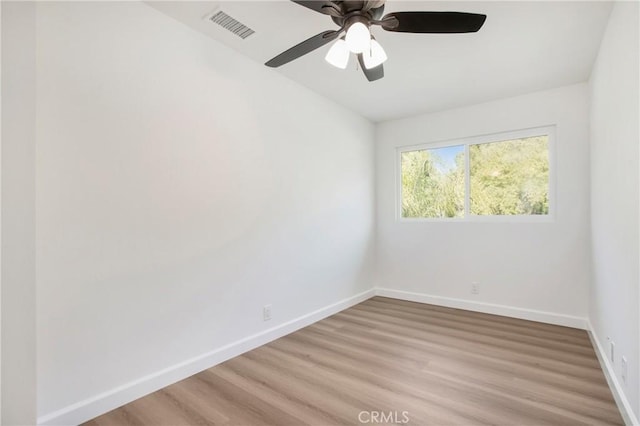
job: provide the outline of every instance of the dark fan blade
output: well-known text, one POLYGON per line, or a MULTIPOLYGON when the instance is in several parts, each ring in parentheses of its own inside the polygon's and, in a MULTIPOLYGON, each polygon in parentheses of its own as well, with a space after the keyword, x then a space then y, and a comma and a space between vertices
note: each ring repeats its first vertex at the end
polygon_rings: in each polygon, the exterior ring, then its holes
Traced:
POLYGON ((265 63, 268 67, 278 67, 296 59, 336 39, 344 31, 341 29, 336 31, 332 30, 323 32, 304 41, 282 53, 265 63))
POLYGON ((323 14, 327 14, 327 6, 333 8, 332 1, 312 0, 291 0, 293 2, 310 9, 323 14), (325 7, 325 9, 322 8, 325 7))
POLYGON ((368 81, 372 82, 380 79, 384 77, 384 69, 382 63, 376 67, 369 69, 365 68, 363 56, 362 54, 358 54, 358 59, 360 66, 368 81))
POLYGON ((418 33, 461 33, 476 32, 481 28, 485 21, 487 15, 458 12, 393 12, 384 16, 380 22, 384 30, 395 32, 418 33))

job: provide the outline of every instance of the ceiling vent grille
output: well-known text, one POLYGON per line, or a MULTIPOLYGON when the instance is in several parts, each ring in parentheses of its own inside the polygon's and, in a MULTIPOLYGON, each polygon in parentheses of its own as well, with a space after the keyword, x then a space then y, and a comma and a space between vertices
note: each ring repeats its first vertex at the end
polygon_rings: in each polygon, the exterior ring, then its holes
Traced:
POLYGON ((219 25, 243 39, 245 39, 255 33, 255 31, 228 15, 222 11, 218 11, 210 17, 211 21, 219 25))

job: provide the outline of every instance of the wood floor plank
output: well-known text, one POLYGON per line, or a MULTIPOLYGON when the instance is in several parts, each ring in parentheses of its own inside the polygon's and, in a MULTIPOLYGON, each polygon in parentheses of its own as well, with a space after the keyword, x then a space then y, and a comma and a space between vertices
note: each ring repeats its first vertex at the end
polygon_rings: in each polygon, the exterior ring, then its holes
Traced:
MULTIPOLYGON (((390 354, 385 351, 380 351, 374 355, 370 355, 368 364, 379 370, 392 370, 393 376, 401 377, 403 381, 413 381, 417 377, 419 382, 428 384, 441 393, 447 391, 454 381, 459 385, 455 390, 458 395, 470 400, 478 394, 484 398, 486 405, 492 407, 491 413, 495 413, 500 400, 510 400, 509 410, 513 412, 519 409, 526 411, 540 405, 529 401, 529 395, 525 395, 522 391, 514 393, 511 385, 514 378, 498 374, 490 374, 485 371, 482 375, 477 374, 477 370, 469 369, 465 372, 451 370, 443 374, 440 368, 434 368, 433 360, 421 365, 417 363, 396 363, 401 358, 396 354, 390 354), (468 393, 469 388, 475 389, 468 393), (522 405, 530 407, 525 409, 522 405)), ((344 357, 341 361, 345 365, 350 358, 356 358, 369 351, 368 347, 361 348, 362 352, 355 352, 349 353, 344 350, 344 342, 337 344, 330 339, 315 338, 308 335, 300 339, 301 347, 307 347, 317 345, 314 349, 314 354, 329 350, 333 359, 344 357)), ((547 409, 561 414, 563 410, 556 407, 554 398, 547 398, 547 409)), ((580 398, 572 407, 578 409, 587 402, 595 403, 597 401, 580 398)), ((593 410, 593 418, 599 419, 602 408, 607 408, 606 404, 593 410)), ((536 416, 540 421, 545 414, 544 410, 536 416)), ((355 370, 357 366, 349 366, 351 372, 355 370)), ((348 348, 353 349, 356 345, 352 344, 348 348)), ((561 404, 571 406, 566 401, 561 404)), ((564 424, 570 419, 565 419, 564 424)), ((563 397, 568 396, 564 392, 563 397)))
POLYGON ((440 323, 459 328, 469 327, 480 332, 496 336, 509 336, 524 342, 542 343, 549 347, 558 347, 566 350, 590 354, 592 349, 589 339, 585 339, 584 336, 573 338, 544 329, 531 329, 527 326, 529 322, 524 320, 525 325, 502 324, 493 322, 489 319, 468 318, 458 313, 433 311, 402 305, 378 303, 374 302, 355 307, 365 309, 370 306, 377 312, 388 313, 403 318, 412 318, 426 320, 435 323, 440 323))
POLYGON ((375 297, 296 332, 186 379, 87 422, 88 426, 173 425, 346 425, 371 424, 369 411, 392 417, 378 418, 377 424, 402 423, 406 414, 410 424, 421 425, 624 425, 586 332, 581 330, 419 303, 375 297))
POLYGON ((382 307, 388 309, 400 310, 404 312, 417 312, 423 315, 441 315, 459 321, 465 321, 473 323, 480 323, 488 325, 495 329, 506 328, 526 334, 539 334, 549 338, 555 336, 563 340, 571 340, 582 343, 583 345, 590 346, 590 342, 587 336, 584 335, 583 330, 576 329, 568 327, 558 326, 526 320, 458 309, 381 297, 376 297, 363 302, 357 307, 374 306, 378 311, 382 307))
MULTIPOLYGON (((483 371, 485 375, 491 375, 509 380, 519 378, 535 384, 537 383, 550 389, 558 389, 567 394, 578 393, 585 398, 589 398, 591 404, 598 405, 602 398, 606 398, 609 394, 609 389, 605 386, 601 388, 605 390, 595 394, 584 391, 585 386, 589 386, 589 382, 581 379, 571 380, 567 375, 550 373, 541 368, 525 366, 517 362, 502 362, 496 357, 487 357, 471 352, 458 352, 452 353, 448 347, 430 347, 421 340, 412 345, 403 336, 387 335, 382 339, 350 334, 348 330, 342 329, 342 334, 352 346, 368 341, 372 346, 383 342, 387 351, 401 351, 405 354, 420 353, 421 360, 415 360, 414 368, 420 368, 427 364, 431 369, 436 365, 453 366, 450 368, 469 369, 469 377, 473 377, 476 372, 483 371)), ((602 387, 595 387, 596 391, 602 387)))
POLYGON ((520 336, 513 333, 497 336, 483 332, 477 326, 469 326, 461 327, 450 322, 434 321, 424 322, 397 314, 389 314, 355 309, 351 312, 346 312, 338 314, 350 318, 381 321, 388 324, 417 331, 424 331, 455 338, 468 343, 474 343, 497 349, 505 349, 519 353, 533 355, 545 355, 555 360, 568 362, 574 365, 583 365, 598 368, 598 361, 589 356, 584 356, 580 353, 573 353, 557 348, 553 345, 540 346, 539 342, 521 342, 520 336))
POLYGON ((596 360, 590 363, 592 368, 585 369, 574 365, 571 361, 555 359, 548 353, 531 354, 527 348, 518 347, 500 343, 502 347, 496 347, 487 343, 485 339, 479 338, 472 333, 459 333, 454 330, 450 331, 441 327, 433 327, 428 324, 418 324, 409 321, 401 322, 395 321, 391 318, 366 318, 354 311, 345 311, 335 315, 335 317, 345 321, 361 324, 379 320, 381 326, 371 332, 387 331, 410 338, 418 338, 428 342, 435 342, 462 351, 472 351, 524 363, 528 365, 542 365, 547 369, 576 377, 589 378, 593 380, 599 380, 603 377, 596 360))

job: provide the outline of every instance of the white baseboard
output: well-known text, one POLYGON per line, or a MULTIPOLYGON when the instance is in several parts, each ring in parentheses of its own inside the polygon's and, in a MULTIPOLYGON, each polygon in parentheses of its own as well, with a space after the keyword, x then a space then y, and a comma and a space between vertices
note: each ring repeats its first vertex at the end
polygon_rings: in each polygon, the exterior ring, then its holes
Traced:
POLYGON ((410 292, 384 288, 376 288, 374 293, 378 296, 436 305, 467 310, 504 316, 540 322, 582 329, 587 329, 587 319, 580 317, 548 312, 487 303, 468 300, 436 296, 420 293, 410 292))
POLYGON ((587 328, 589 336, 606 379, 612 392, 613 396, 625 422, 625 424, 629 426, 634 425, 640 425, 623 390, 621 385, 617 378, 615 371, 609 360, 607 354, 601 344, 589 320, 587 323, 587 328))
POLYGON ((184 361, 180 363, 78 402, 38 418, 38 425, 77 425, 125 404, 213 366, 307 326, 370 298, 374 296, 374 288, 269 329, 193 358, 184 361))

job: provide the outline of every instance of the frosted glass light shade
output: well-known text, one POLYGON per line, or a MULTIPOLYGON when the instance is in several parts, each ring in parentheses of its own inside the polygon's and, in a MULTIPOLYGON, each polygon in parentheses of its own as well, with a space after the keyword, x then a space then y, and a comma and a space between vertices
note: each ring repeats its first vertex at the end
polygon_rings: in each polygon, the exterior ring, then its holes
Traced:
POLYGON ((325 56, 325 60, 332 65, 336 67, 344 70, 347 66, 350 54, 350 52, 347 47, 346 42, 342 39, 338 39, 331 47, 325 56))
POLYGON ((363 52, 363 58, 364 66, 368 69, 374 68, 384 63, 387 59, 387 55, 382 47, 377 41, 372 39, 371 42, 371 46, 370 50, 363 52))
POLYGON ((370 49, 371 37, 370 31, 367 26, 360 22, 356 22, 351 25, 347 31, 345 40, 347 46, 351 52, 357 53, 361 53, 366 51, 370 49))

